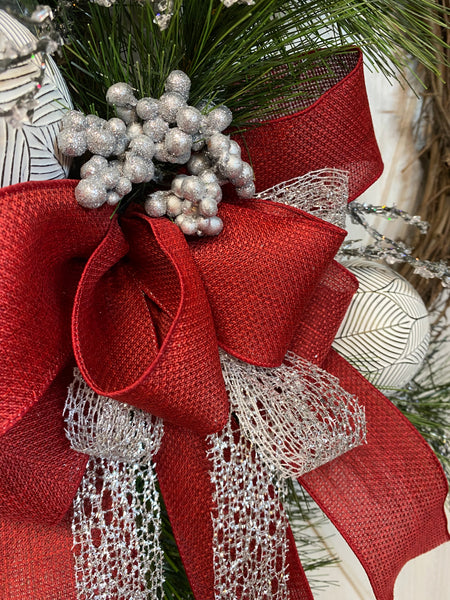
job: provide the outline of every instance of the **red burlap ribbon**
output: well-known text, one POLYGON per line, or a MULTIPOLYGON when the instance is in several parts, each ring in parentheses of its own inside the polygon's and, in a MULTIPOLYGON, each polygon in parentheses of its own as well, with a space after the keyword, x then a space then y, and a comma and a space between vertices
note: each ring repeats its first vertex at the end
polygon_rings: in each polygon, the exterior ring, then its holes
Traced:
MULTIPOLYGON (((293 208, 265 201, 222 202, 220 212, 226 227, 219 237, 187 242, 175 225, 166 220, 150 219, 137 210, 110 222, 110 207, 88 212, 77 205, 73 195, 74 181, 20 184, 0 191, 2 234, 0 309, 0 335, 3 357, 0 369, 0 597, 4 600, 68 600, 75 598, 67 513, 85 467, 86 457, 71 451, 65 438, 62 410, 75 357, 85 379, 95 391, 138 407, 166 419, 165 434, 157 462, 158 477, 177 541, 196 599, 213 600, 211 487, 204 435, 222 429, 229 411, 218 356, 219 346, 245 361, 264 366, 278 366, 289 348, 340 376, 343 387, 358 394, 367 411, 368 443, 304 477, 302 482, 352 545, 367 571, 379 600, 391 600, 394 578, 405 561, 448 539, 442 506, 447 492, 445 479, 431 450, 397 410, 346 363, 330 351, 331 342, 356 286, 355 279, 332 259, 346 233, 337 228, 293 208)), ((345 75, 307 110, 265 125, 248 134, 247 143, 253 158, 269 151, 270 141, 289 120, 289 131, 304 130, 314 160, 327 148, 326 167, 349 167, 354 191, 362 191, 381 169, 362 83, 362 66, 358 53, 340 56, 345 75), (260 149, 259 137, 264 128, 273 130, 260 149), (328 110, 335 120, 330 132, 324 116, 328 110), (355 130, 367 132, 364 146, 355 130), (353 118, 354 105, 362 115, 353 118)), ((290 534, 289 587, 291 600, 312 598, 290 534)), ((296 175, 321 164, 305 164, 294 146, 288 160, 278 140, 279 165, 267 176, 255 165, 265 184, 270 186, 277 168, 285 178, 284 163, 293 163, 296 175)))

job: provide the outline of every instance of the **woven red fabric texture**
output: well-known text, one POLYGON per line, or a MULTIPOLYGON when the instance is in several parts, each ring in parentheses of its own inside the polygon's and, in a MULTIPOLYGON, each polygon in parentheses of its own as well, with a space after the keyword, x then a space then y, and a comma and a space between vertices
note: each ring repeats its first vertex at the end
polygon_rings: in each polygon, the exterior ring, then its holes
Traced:
POLYGON ((307 91, 299 99, 281 107, 281 115, 234 137, 241 145, 243 158, 252 164, 255 174, 257 191, 262 191, 276 184, 321 168, 338 168, 349 172, 349 202, 357 197, 378 178, 382 171, 382 161, 374 135, 369 105, 365 88, 362 56, 360 51, 356 49, 348 52, 336 54, 323 63, 319 63, 310 74, 315 80, 305 87, 305 82, 299 81, 299 89, 307 91))
POLYGON ((305 308, 346 235, 344 231, 332 225, 291 207, 265 201, 252 200, 235 204, 221 204, 220 215, 224 222, 224 229, 221 235, 213 239, 203 239, 189 243, 191 252, 200 270, 214 318, 218 341, 221 347, 246 362, 266 366, 279 366, 284 358, 305 308))
POLYGON ((339 327, 354 294, 358 287, 358 282, 355 276, 337 262, 333 261, 329 265, 325 273, 311 296, 310 300, 303 313, 289 347, 294 353, 320 366, 327 357, 339 327))
POLYGON ((367 428, 367 443, 305 475, 300 481, 340 531, 361 562, 369 577, 377 600, 392 600, 395 579, 405 562, 450 539, 443 507, 448 488, 447 482, 437 459, 419 433, 382 394, 335 352, 331 351, 324 365, 329 372, 337 376, 345 389, 357 395, 366 412, 367 428))
POLYGON ((21 184, 1 189, 0 218, 2 229, 0 240, 0 270, 1 274, 0 311, 0 330, 3 358, 0 365, 0 435, 16 423, 43 395, 71 353, 70 317, 76 287, 86 260, 93 252, 108 228, 110 209, 102 209, 93 213, 81 211, 71 202, 67 202, 67 195, 73 195, 73 183, 51 182, 43 185, 36 183, 21 184))
POLYGON ((0 517, 0 600, 77 600, 75 589, 73 557, 71 549, 73 542, 69 516, 57 524, 46 524, 0 517))

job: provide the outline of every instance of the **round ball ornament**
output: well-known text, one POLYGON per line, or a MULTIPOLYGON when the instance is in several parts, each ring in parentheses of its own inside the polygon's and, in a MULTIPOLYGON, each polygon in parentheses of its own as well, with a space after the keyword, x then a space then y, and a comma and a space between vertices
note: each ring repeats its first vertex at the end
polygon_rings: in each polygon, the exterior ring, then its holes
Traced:
MULTIPOLYGON (((0 74, 0 143, 0 187, 31 180, 47 180, 67 177, 71 160, 57 149, 56 137, 60 129, 63 116, 72 105, 67 87, 54 61, 48 56, 42 64, 42 56, 38 53, 12 65, 0 74), (28 119, 25 111, 21 115, 18 101, 29 93, 34 95, 34 110, 28 119), (41 85, 37 86, 37 80, 44 64, 44 75, 41 85)), ((6 12, 0 9, 0 52, 5 51, 20 54, 23 49, 35 43, 36 39, 29 30, 6 12)))
POLYGON ((420 368, 426 355, 430 336, 430 324, 427 310, 420 296, 409 282, 385 265, 363 260, 357 260, 345 265, 359 280, 359 288, 352 301, 332 346, 373 384, 385 393, 404 387, 415 375, 420 368))

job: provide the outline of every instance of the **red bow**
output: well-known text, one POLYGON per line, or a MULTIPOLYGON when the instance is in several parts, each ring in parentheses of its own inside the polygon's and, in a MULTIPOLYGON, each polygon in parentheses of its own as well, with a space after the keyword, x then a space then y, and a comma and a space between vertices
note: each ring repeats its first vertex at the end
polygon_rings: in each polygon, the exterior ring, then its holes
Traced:
MULTIPOLYGON (((404 562, 448 539, 442 507, 447 487, 436 458, 413 428, 387 400, 329 348, 355 287, 355 279, 332 260, 345 233, 333 226, 290 207, 264 201, 222 202, 220 215, 226 227, 218 237, 187 242, 177 228, 167 220, 150 219, 137 210, 110 222, 110 208, 90 212, 77 206, 73 196, 74 181, 20 184, 0 191, 0 205, 3 236, 0 338, 2 348, 0 422, 0 591, 4 600, 75 598, 67 513, 83 472, 87 458, 69 450, 61 414, 75 356, 86 382, 97 392, 134 405, 166 419, 165 433, 157 461, 159 482, 186 570, 197 599, 213 599, 211 488, 204 434, 222 429, 228 415, 228 404, 218 358, 218 345, 247 362, 265 366, 279 366, 288 348, 319 364, 340 378, 343 387, 356 394, 366 407, 368 443, 303 477, 302 483, 343 533, 367 570, 378 600, 391 600, 394 579, 404 562)), ((259 127, 246 137, 252 156, 270 155, 268 144, 257 148, 265 128, 285 129, 284 137, 308 130, 310 152, 320 157, 325 147, 327 166, 349 168, 353 195, 368 185, 381 168, 362 86, 362 66, 359 56, 352 52, 345 58, 349 73, 308 110, 259 127), (366 116, 363 126, 352 117, 355 104, 348 105, 349 92, 366 116), (347 124, 336 138, 330 138, 328 119, 347 124), (366 146, 354 146, 362 131, 366 146)), ((290 534, 289 587, 291 598, 312 598, 290 534)), ((290 164, 279 145, 268 170, 288 178, 312 168, 301 159, 289 176, 290 164)), ((276 183, 264 170, 266 162, 255 164, 256 176, 265 187, 276 183)))

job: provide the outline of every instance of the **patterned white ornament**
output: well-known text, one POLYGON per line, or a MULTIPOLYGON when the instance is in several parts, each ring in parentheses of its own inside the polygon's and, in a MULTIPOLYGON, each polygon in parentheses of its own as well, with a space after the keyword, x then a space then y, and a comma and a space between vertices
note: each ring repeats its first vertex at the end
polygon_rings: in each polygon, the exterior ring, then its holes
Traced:
MULTIPOLYGON (((45 60, 45 73, 42 85, 35 95, 34 100, 36 104, 30 120, 11 118, 11 114, 5 114, 16 106, 17 100, 25 94, 34 91, 43 60, 39 53, 31 58, 17 64, 0 73, 0 187, 30 180, 44 180, 66 178, 71 159, 63 156, 56 146, 56 136, 60 128, 60 122, 64 114, 72 105, 67 87, 53 60, 49 56, 45 60)), ((0 43, 10 42, 18 51, 28 44, 33 44, 36 40, 29 30, 4 11, 0 9, 0 43)), ((17 116, 26 117, 26 114, 17 116)))
POLYGON ((430 327, 427 309, 416 290, 402 277, 387 266, 364 260, 357 260, 345 265, 359 280, 359 290, 355 295, 334 341, 334 348, 377 387, 382 388, 384 393, 390 392, 384 388, 403 388, 415 375, 423 362, 428 346, 430 334, 430 327))

